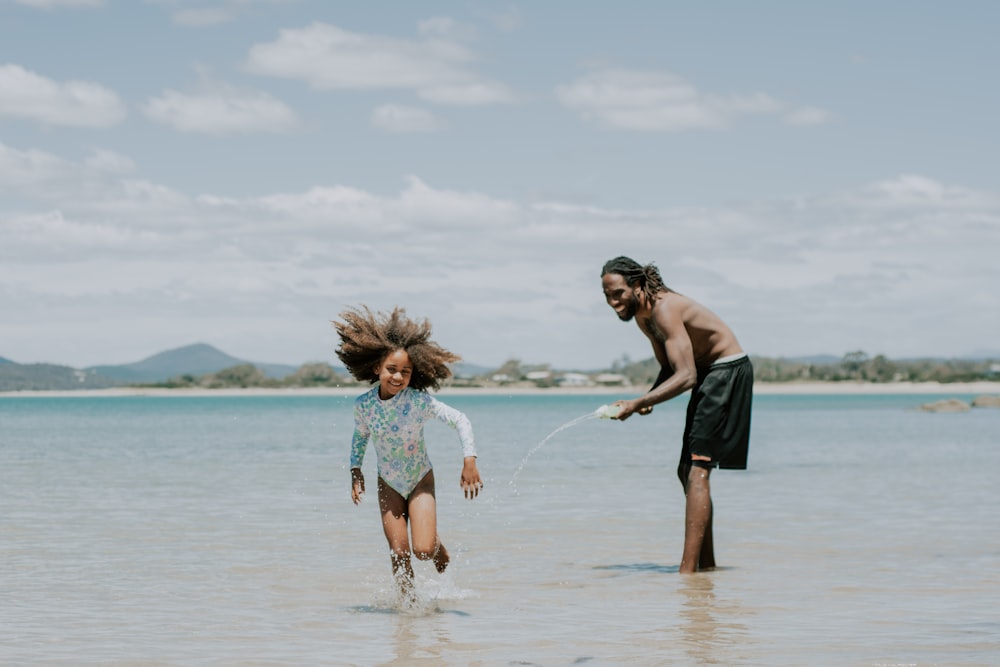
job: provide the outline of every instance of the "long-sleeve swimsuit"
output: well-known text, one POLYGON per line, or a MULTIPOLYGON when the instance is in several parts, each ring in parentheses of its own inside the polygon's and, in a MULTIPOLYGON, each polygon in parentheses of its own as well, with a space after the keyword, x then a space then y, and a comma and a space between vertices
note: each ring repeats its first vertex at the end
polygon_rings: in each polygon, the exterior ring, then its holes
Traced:
POLYGON ((457 431, 465 457, 476 456, 476 452, 471 423, 464 413, 445 404, 424 391, 406 387, 391 398, 383 401, 379 396, 379 384, 357 398, 354 405, 354 429, 350 457, 350 468, 361 468, 369 440, 374 442, 379 477, 404 498, 408 498, 418 483, 432 468, 424 440, 424 425, 430 418, 441 420, 457 431))

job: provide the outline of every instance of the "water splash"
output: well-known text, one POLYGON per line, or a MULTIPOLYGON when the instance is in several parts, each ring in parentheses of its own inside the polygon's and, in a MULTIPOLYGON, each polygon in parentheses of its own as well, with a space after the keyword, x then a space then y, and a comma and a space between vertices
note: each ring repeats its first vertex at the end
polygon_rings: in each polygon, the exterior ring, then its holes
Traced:
POLYGON ((453 575, 453 568, 449 566, 449 569, 435 577, 423 579, 418 577, 419 590, 431 600, 435 602, 462 600, 480 596, 475 590, 460 588, 455 581, 453 575))
POLYGON ((562 425, 550 433, 527 453, 516 470, 509 484, 513 487, 516 493, 516 481, 520 473, 525 466, 529 458, 544 446, 550 440, 556 435, 562 431, 589 420, 602 418, 601 409, 595 411, 576 418, 562 425))

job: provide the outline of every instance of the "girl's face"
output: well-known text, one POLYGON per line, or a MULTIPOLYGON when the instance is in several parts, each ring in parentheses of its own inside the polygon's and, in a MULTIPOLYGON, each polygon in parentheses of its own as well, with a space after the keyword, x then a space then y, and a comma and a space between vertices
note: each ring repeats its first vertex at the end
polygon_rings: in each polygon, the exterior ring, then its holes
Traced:
POLYGON ((413 372, 413 367, 408 354, 405 349, 399 349, 390 353, 383 361, 377 370, 380 383, 379 394, 383 400, 391 398, 408 386, 413 372))

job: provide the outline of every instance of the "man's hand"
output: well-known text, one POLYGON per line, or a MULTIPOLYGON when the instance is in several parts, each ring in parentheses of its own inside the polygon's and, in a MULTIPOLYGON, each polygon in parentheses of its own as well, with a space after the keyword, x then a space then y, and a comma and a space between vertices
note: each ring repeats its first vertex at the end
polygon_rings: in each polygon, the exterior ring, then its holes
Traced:
POLYGON ((640 406, 637 398, 632 400, 623 400, 613 403, 619 407, 619 413, 614 419, 623 421, 633 414, 637 413, 641 415, 648 415, 653 411, 653 406, 640 406))
POLYGON ((352 500, 355 505, 359 504, 365 492, 365 485, 363 473, 359 468, 351 468, 352 486, 351 494, 352 500))
POLYGON ((465 457, 460 480, 460 484, 466 498, 471 499, 477 497, 480 491, 484 486, 477 468, 476 461, 476 457, 465 457))

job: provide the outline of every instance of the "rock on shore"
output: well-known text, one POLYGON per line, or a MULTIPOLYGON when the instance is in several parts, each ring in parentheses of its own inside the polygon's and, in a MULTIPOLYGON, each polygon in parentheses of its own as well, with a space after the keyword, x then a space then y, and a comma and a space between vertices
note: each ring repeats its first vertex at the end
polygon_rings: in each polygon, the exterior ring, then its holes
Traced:
POLYGON ((972 401, 972 406, 977 408, 984 407, 1000 408, 1000 396, 986 395, 979 396, 972 401))
POLYGON ((921 410, 932 412, 966 412, 971 410, 971 406, 964 401, 954 398, 941 400, 921 405, 921 410))

